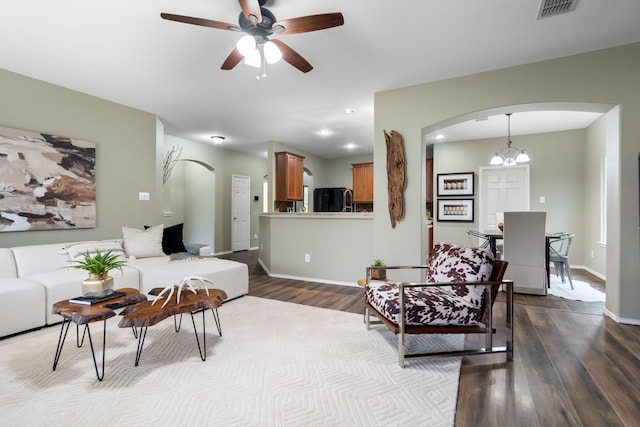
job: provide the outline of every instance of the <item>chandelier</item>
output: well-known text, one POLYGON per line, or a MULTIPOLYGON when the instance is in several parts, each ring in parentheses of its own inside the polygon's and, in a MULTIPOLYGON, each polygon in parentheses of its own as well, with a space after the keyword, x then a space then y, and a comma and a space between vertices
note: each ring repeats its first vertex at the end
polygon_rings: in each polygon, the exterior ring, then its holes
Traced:
POLYGON ((526 163, 530 161, 530 157, 525 153, 524 149, 522 149, 512 146, 512 142, 510 136, 510 123, 511 113, 507 113, 508 121, 508 137, 507 146, 498 152, 494 152, 494 154, 490 161, 490 165, 497 166, 513 166, 517 164, 526 163))

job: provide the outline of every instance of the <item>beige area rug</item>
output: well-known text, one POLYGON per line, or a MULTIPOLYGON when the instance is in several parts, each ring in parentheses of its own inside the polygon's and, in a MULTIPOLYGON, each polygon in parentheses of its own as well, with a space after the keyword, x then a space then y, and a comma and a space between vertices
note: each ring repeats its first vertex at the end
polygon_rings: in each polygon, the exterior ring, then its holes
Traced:
POLYGON ((547 293, 567 299, 589 302, 603 302, 607 299, 605 293, 593 288, 586 282, 576 280, 572 280, 574 289, 571 289, 571 285, 569 284, 568 279, 565 279, 565 283, 562 283, 561 279, 552 274, 550 280, 550 286, 547 293))
MULTIPOLYGON (((57 370, 52 373, 52 363, 60 327, 54 326, 0 341, 0 418, 2 425, 31 426, 286 426, 452 426, 454 421, 461 358, 410 361, 404 370, 397 365, 396 337, 383 328, 367 331, 360 315, 246 296, 223 305, 219 310, 224 337, 218 337, 210 311, 206 313, 207 333, 207 361, 200 361, 190 317, 184 317, 181 332, 175 333, 171 319, 149 328, 140 364, 133 366, 137 342, 130 329, 117 328, 118 317, 107 321, 106 375, 103 382, 97 381, 87 341, 82 349, 75 346, 75 327, 71 326, 57 370)), ((419 337, 420 343, 450 349, 462 346, 462 336, 419 337)), ((102 343, 102 322, 92 326, 94 342, 102 343)))

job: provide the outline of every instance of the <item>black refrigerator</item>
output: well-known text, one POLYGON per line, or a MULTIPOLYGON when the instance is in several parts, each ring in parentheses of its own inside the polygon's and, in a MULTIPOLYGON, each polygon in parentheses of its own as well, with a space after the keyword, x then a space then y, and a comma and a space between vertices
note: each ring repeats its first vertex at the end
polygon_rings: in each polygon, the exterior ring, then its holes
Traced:
POLYGON ((337 188, 318 188, 314 190, 314 212, 341 212, 350 201, 348 199, 345 204, 345 192, 348 190, 342 186, 337 188))

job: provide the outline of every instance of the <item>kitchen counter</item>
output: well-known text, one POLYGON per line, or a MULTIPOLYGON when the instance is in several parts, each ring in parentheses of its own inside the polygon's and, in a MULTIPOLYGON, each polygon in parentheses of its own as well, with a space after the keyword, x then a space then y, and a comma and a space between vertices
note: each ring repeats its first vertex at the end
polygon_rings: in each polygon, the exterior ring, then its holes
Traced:
POLYGON ((373 212, 365 212, 367 213, 359 212, 354 213, 352 212, 275 212, 273 213, 264 213, 260 215, 261 217, 274 218, 290 218, 313 219, 326 219, 330 218, 351 219, 373 219, 373 212))
POLYGON ((322 212, 302 213, 279 212, 261 214, 259 220, 260 249, 259 261, 270 276, 335 284, 357 286, 357 280, 364 277, 366 268, 374 260, 373 247, 373 213, 322 212))

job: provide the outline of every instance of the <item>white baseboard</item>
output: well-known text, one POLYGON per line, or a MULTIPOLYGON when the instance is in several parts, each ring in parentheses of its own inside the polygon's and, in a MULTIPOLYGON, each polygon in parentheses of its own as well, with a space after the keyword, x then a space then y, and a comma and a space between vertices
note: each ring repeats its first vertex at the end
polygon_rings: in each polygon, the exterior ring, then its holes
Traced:
POLYGON ((605 275, 594 270, 586 266, 582 265, 571 265, 570 268, 573 269, 581 269, 586 271, 602 280, 606 281, 606 275, 605 275))
MULTIPOLYGON (((230 250, 228 251, 224 251, 215 253, 214 256, 230 254, 234 252, 230 250)), ((252 247, 247 250, 257 250, 260 248, 256 247, 252 247)))
POLYGON ((605 307, 604 314, 605 316, 609 317, 618 323, 634 325, 640 325, 640 319, 624 318, 618 316, 614 314, 607 309, 605 307))
POLYGON ((294 280, 328 284, 346 286, 354 287, 358 287, 358 284, 354 282, 350 282, 336 281, 324 279, 294 276, 275 274, 271 273, 269 270, 259 258, 257 262, 261 265, 265 272, 269 277, 288 279, 294 280))

